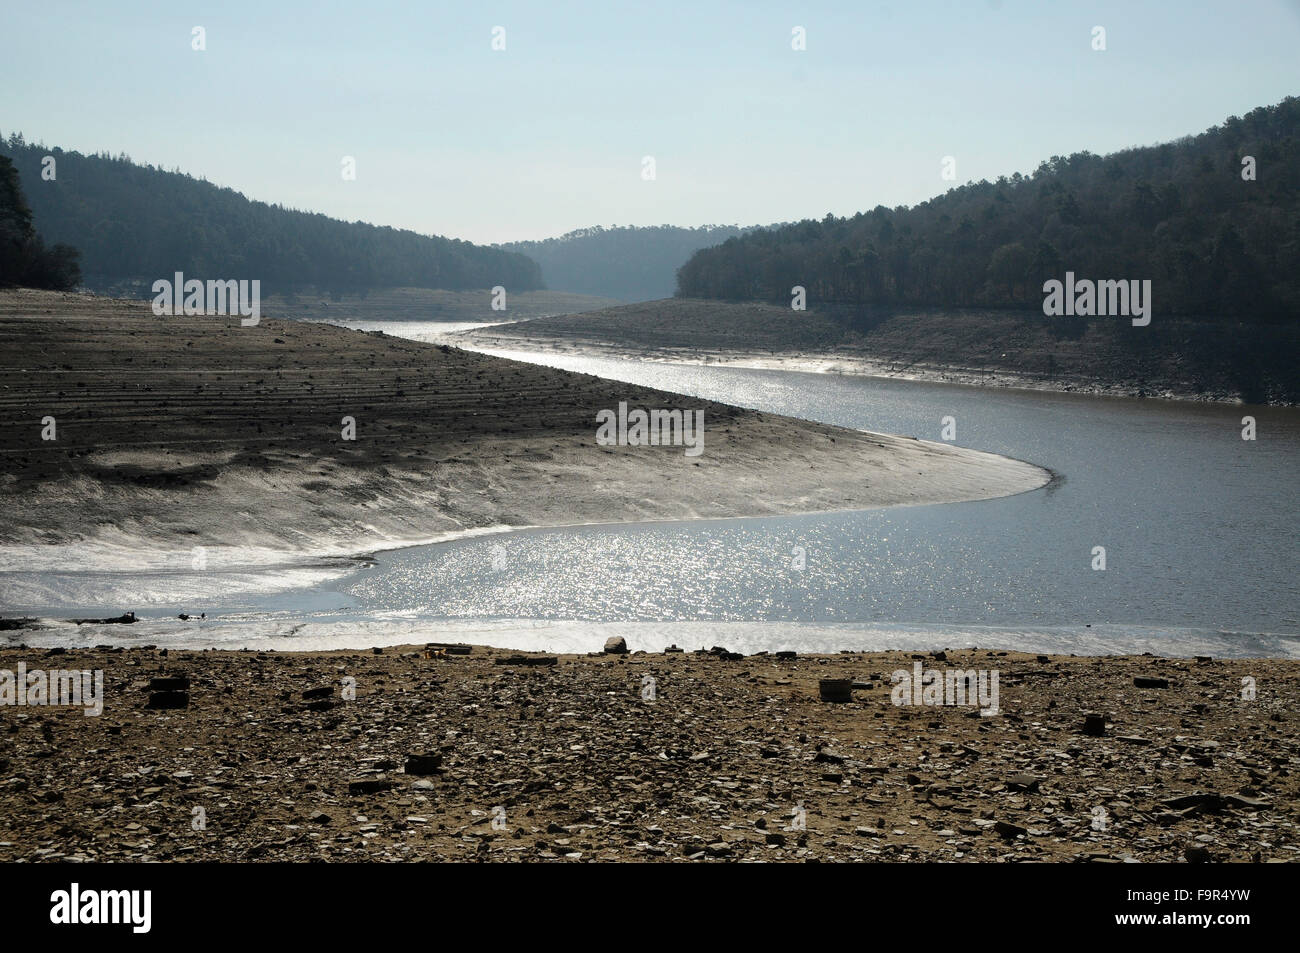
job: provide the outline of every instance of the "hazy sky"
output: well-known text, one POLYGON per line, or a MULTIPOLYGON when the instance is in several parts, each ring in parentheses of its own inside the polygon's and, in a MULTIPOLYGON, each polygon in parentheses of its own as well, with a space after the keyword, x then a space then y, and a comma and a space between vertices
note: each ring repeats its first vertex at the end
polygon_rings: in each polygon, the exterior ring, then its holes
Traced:
POLYGON ((913 203, 944 191, 940 160, 954 155, 958 182, 1035 169, 1041 158, 1087 149, 1098 153, 1174 139, 1300 92, 1300 0, 1062 2, 1043 0, 939 2, 675 2, 518 3, 250 2, 43 2, 7 4, 0 16, 0 130, 83 152, 125 152, 140 162, 186 171, 255 198, 339 216, 485 242, 547 237, 592 224, 760 224, 913 203), (806 28, 806 51, 792 50, 793 27, 806 28), (355 182, 340 175, 343 156, 356 159, 355 182), (1106 29, 1106 51, 1092 50, 1092 29, 1106 29), (206 50, 191 49, 195 25, 206 30, 206 50), (505 51, 491 49, 495 26, 505 27, 505 51), (643 179, 643 156, 654 156, 656 179, 643 179))

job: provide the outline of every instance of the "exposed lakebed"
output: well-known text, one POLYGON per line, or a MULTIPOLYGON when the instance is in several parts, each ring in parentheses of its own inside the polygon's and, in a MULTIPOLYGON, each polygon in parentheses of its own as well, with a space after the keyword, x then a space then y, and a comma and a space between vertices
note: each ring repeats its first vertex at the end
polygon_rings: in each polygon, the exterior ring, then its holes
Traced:
MULTIPOLYGON (((940 440, 945 416, 953 418, 956 444, 1025 459, 1055 471, 1058 479, 1042 490, 987 501, 771 518, 604 525, 518 531, 378 553, 371 565, 300 588, 258 595, 217 593, 202 607, 189 598, 177 611, 207 610, 211 622, 319 622, 564 620, 592 623, 755 622, 904 627, 902 631, 1011 630, 1043 634, 1028 641, 1070 650, 1070 638, 1049 633, 1127 627, 1155 633, 1174 650, 1181 634, 1216 632, 1249 643, 1261 633, 1300 638, 1300 601, 1294 528, 1300 494, 1294 479, 1300 455, 1300 410, 1108 398, 785 371, 645 363, 588 357, 491 352, 672 391, 849 427, 940 440), (1241 439, 1241 417, 1257 419, 1258 440, 1241 439), (1093 569, 1097 546, 1105 548, 1106 570, 1093 569)), ((140 615, 165 616, 171 607, 156 606, 140 615)))

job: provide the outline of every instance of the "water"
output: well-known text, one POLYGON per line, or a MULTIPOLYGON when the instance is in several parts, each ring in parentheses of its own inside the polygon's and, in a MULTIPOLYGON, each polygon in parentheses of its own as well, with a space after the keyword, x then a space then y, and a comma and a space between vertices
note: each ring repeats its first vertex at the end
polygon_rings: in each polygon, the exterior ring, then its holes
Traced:
MULTIPOLYGON (((939 439, 942 418, 955 417, 956 443, 1036 462, 1059 475, 1048 488, 1007 498, 959 504, 775 518, 593 526, 516 532, 380 553, 370 567, 280 592, 229 592, 211 597, 206 636, 189 629, 174 635, 190 644, 226 644, 232 622, 281 640, 332 623, 367 632, 362 644, 404 640, 381 632, 385 624, 423 621, 463 632, 485 631, 484 641, 536 648, 567 646, 565 629, 540 620, 568 621, 596 640, 593 624, 681 635, 679 645, 708 641, 708 625, 727 626, 748 649, 789 647, 793 622, 829 646, 1001 644, 1088 651, 1208 646, 1225 654, 1287 654, 1300 651, 1300 606, 1295 537, 1300 410, 1106 398, 795 372, 645 363, 583 357, 526 355, 532 359, 590 374, 851 427, 939 439), (1241 417, 1257 418, 1258 440, 1241 440, 1241 417), (1097 546, 1105 547, 1106 570, 1092 569, 1097 546), (802 550, 804 569, 791 565, 802 550)), ((350 638, 321 629, 311 648, 350 638)), ((195 607, 191 596, 181 606, 157 605, 158 617, 195 607)))
POLYGON ((377 567, 350 578, 340 587, 362 612, 382 609, 438 618, 531 618, 603 621, 793 621, 1015 626, 1125 625, 1300 633, 1300 605, 1294 528, 1300 494, 1293 479, 1300 454, 1300 415, 1297 411, 1089 397, 868 378, 565 357, 546 361, 569 369, 851 427, 939 439, 942 417, 955 417, 957 444, 1008 454, 1051 468, 1059 479, 1041 491, 991 501, 808 516, 539 530, 380 554, 377 567), (1241 440, 1241 417, 1248 412, 1258 420, 1258 440, 1241 440), (1095 546, 1105 547, 1106 570, 1093 570, 1095 546), (806 569, 791 568, 798 546, 803 549, 806 569))

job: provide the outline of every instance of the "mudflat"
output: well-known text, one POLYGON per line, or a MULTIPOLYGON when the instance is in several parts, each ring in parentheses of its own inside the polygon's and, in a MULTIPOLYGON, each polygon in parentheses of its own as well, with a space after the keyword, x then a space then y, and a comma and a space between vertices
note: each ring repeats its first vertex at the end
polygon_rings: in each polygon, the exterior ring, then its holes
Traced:
POLYGON ((798 312, 768 303, 672 298, 463 331, 463 340, 484 348, 590 353, 608 357, 856 374, 985 386, 1002 386, 1092 394, 1293 405, 1300 401, 1300 374, 1292 357, 1300 346, 1300 333, 1293 324, 1250 324, 1156 316, 1148 327, 1133 328, 1127 319, 1050 318, 1037 311, 903 311, 864 317, 843 306, 798 312))
POLYGON ((1004 457, 944 445, 811 423, 461 350, 325 325, 263 317, 257 326, 241 327, 238 316, 154 316, 148 303, 53 292, 0 292, 0 557, 13 565, 36 547, 54 543, 100 543, 142 551, 185 551, 197 546, 257 547, 291 553, 356 553, 485 527, 765 515, 989 498, 1034 489, 1050 479, 1043 469, 1004 457), (620 405, 704 412, 704 452, 690 457, 681 446, 598 446, 597 413, 620 405))

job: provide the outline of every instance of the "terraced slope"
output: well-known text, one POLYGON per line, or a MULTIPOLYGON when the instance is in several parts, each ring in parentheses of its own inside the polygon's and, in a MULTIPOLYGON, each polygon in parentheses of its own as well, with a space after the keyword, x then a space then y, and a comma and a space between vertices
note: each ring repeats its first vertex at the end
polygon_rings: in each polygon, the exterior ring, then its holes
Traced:
POLYGON ((1039 486, 1048 478, 1039 468, 987 454, 803 422, 465 351, 312 323, 263 318, 258 327, 241 327, 237 317, 155 317, 146 303, 27 291, 0 294, 0 545, 110 539, 148 548, 202 545, 255 546, 310 552, 360 551, 474 527, 771 514, 998 496, 1039 486), (596 413, 624 402, 652 408, 705 410, 704 452, 689 458, 681 447, 604 447, 595 445, 596 413), (45 419, 54 418, 56 440, 42 440, 45 419), (355 440, 344 439, 345 417, 355 420, 355 440))

